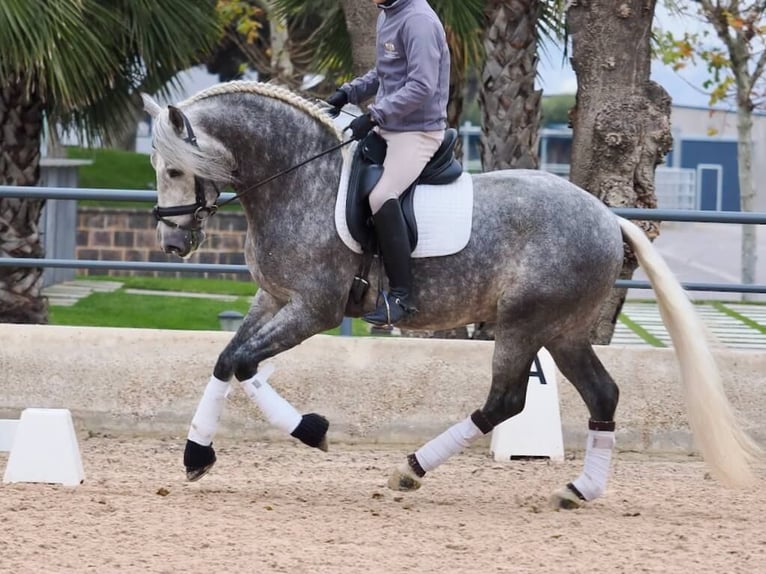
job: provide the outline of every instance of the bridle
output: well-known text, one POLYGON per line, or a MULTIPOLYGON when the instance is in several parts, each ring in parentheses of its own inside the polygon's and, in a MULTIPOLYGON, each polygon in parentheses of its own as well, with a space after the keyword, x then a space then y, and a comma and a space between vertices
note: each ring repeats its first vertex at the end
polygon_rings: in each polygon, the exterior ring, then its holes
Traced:
MULTIPOLYGON (((277 173, 237 193, 232 197, 221 203, 217 203, 221 193, 220 187, 214 181, 194 175, 195 193, 195 203, 177 206, 166 207, 154 206, 152 212, 156 220, 172 228, 193 232, 201 231, 202 223, 208 218, 215 214, 221 207, 266 184, 303 166, 310 162, 352 143, 355 139, 349 139, 327 149, 303 161, 277 173), (182 225, 166 219, 170 216, 193 215, 193 221, 192 225, 182 225), (216 198, 213 204, 208 205, 205 193, 205 182, 210 182, 216 192, 216 198)), ((184 139, 185 142, 199 149, 198 142, 187 116, 178 110, 183 120, 187 135, 184 139)), ((231 174, 236 178, 236 171, 231 174)))
MULTIPOLYGON (((170 227, 187 231, 199 231, 205 219, 215 214, 219 207, 217 201, 221 193, 219 186, 214 182, 195 175, 194 179, 195 191, 195 203, 177 206, 166 207, 154 206, 152 212, 156 220, 170 227), (205 181, 209 181, 216 192, 216 199, 213 204, 208 205, 205 193, 205 181), (193 221, 192 225, 181 225, 166 218, 180 215, 193 215, 193 221)), ((199 149, 196 136, 186 115, 181 113, 188 136, 184 138, 185 142, 199 149)))

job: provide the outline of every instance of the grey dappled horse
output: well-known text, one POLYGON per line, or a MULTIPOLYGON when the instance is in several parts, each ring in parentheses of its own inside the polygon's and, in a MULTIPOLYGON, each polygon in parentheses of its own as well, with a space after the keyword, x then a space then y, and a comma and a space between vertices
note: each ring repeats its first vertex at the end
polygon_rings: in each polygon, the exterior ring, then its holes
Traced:
MULTIPOLYGON (((690 423, 699 447, 716 477, 726 484, 739 485, 752 480, 749 463, 759 450, 738 425, 725 396, 700 321, 678 282, 640 229, 607 209, 598 199, 563 179, 540 171, 514 170, 475 174, 472 232, 467 246, 453 256, 413 259, 414 295, 420 311, 400 326, 410 329, 436 330, 485 321, 496 322, 491 388, 485 404, 466 420, 422 447, 429 457, 412 454, 392 475, 388 486, 405 491, 420 487, 423 474, 476 438, 523 410, 530 367, 538 350, 545 347, 585 401, 590 415, 589 430, 613 432, 619 389, 602 365, 589 342, 589 331, 622 266, 624 240, 632 247, 656 292, 660 309, 680 363, 690 423)), ((145 95, 145 108, 154 117, 154 166, 157 174, 160 242, 164 251, 186 257, 201 243, 203 222, 222 185, 230 184, 238 192, 248 223, 245 256, 253 278, 260 286, 241 327, 219 356, 213 378, 226 386, 231 378, 256 381, 249 394, 263 382, 255 379, 261 362, 341 323, 344 316, 357 316, 374 308, 376 293, 371 288, 361 306, 351 303, 348 292, 362 257, 343 244, 336 231, 334 213, 342 162, 342 152, 333 152, 249 192, 260 181, 342 142, 342 135, 320 107, 282 88, 251 82, 234 82, 207 89, 176 106, 161 107, 145 95)), ((613 440, 590 462, 587 451, 585 473, 603 474, 585 495, 572 483, 554 493, 553 502, 562 507, 577 506, 603 493, 613 440)), ((318 415, 289 415, 284 427, 309 445, 326 448, 326 426, 318 415)), ((206 440, 188 441, 185 460, 190 480, 203 475, 216 459, 210 442, 214 425, 206 440)), ((377 286, 379 270, 372 266, 369 284, 377 286)), ((217 421, 220 404, 209 415, 217 421)))

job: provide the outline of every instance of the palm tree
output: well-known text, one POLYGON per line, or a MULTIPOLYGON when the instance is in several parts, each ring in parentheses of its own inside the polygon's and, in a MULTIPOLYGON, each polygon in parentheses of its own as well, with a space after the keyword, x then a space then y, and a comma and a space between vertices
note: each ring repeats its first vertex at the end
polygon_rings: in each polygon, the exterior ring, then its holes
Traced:
POLYGON ((483 171, 512 168, 537 168, 539 163, 538 150, 542 91, 535 89, 539 48, 542 38, 559 38, 563 30, 563 2, 559 0, 542 1, 538 0, 486 0, 486 25, 483 38, 485 57, 481 78, 479 99, 482 116, 481 155, 483 171))
MULTIPOLYGON (((105 0, 4 0, 0 5, 0 131, 0 175, 4 185, 32 186, 37 184, 40 172, 40 149, 44 118, 48 125, 76 131, 92 141, 99 139, 107 143, 117 138, 135 112, 139 91, 162 92, 177 72, 188 67, 202 51, 211 47, 219 34, 214 4, 208 0, 137 0, 117 2, 105 0)), ((0 267, 0 322, 47 323, 47 304, 41 295, 42 268, 0 267)), ((0 200, 0 257, 41 257, 43 253, 38 226, 43 200, 4 198, 0 200)))

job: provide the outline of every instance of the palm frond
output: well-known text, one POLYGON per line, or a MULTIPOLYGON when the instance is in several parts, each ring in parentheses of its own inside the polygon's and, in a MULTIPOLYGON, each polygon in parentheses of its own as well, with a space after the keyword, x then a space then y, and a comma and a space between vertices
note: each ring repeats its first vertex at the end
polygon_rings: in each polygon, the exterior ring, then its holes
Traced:
POLYGON ((97 28, 91 25, 91 20, 108 21, 113 17, 93 0, 49 2, 45 0, 6 0, 0 3, 0 48, 0 78, 19 78, 45 97, 47 103, 64 108, 87 106, 106 94, 109 88, 108 82, 118 71, 119 67, 104 44, 97 28), (102 80, 94 82, 94 78, 102 80))
POLYGON ((453 52, 457 50, 463 55, 466 66, 475 65, 483 61, 482 31, 484 27, 486 0, 432 0, 432 6, 439 16, 452 41, 452 48, 453 52))

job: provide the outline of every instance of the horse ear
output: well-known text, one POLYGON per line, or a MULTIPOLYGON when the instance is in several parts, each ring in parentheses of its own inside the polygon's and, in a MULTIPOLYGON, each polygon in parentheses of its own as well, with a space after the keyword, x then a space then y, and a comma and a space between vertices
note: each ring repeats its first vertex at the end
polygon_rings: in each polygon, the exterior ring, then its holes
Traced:
POLYGON ((185 128, 184 116, 180 109, 172 105, 168 105, 169 115, 169 120, 175 131, 179 136, 184 132, 185 128))
POLYGON ((156 118, 159 114, 161 110, 160 106, 157 103, 151 96, 145 93, 141 93, 142 101, 143 99, 144 109, 151 117, 156 118))

